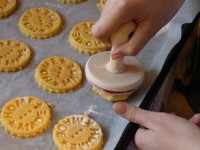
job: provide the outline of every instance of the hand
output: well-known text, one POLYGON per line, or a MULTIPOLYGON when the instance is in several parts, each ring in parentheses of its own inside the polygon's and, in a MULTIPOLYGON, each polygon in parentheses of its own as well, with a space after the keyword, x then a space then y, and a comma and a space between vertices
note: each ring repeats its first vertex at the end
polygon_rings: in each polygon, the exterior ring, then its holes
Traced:
POLYGON ((189 120, 198 126, 200 127, 200 112, 199 114, 196 114, 189 120))
MULTIPOLYGON (((132 105, 121 102, 118 102, 114 104, 113 108, 116 113, 121 116, 128 120, 133 122, 139 124, 145 128, 139 128, 136 133, 135 138, 134 140, 135 144, 139 150, 199 150, 200 148, 200 129, 196 124, 192 123, 196 121, 193 120, 189 121, 187 120, 174 115, 165 113, 157 112, 153 112, 141 109, 136 107, 132 105)), ((199 123, 200 120, 199 115, 197 115, 197 119, 199 123)))
POLYGON ((134 34, 128 43, 123 44, 112 52, 112 58, 117 59, 122 57, 126 55, 136 55, 145 45, 163 26, 167 24, 180 8, 184 0, 107 0, 107 1, 100 17, 100 18, 94 26, 92 30, 92 34, 97 38, 106 44, 110 44, 109 38, 114 31, 121 25, 127 22, 131 21, 135 21, 137 24, 137 28, 134 34))

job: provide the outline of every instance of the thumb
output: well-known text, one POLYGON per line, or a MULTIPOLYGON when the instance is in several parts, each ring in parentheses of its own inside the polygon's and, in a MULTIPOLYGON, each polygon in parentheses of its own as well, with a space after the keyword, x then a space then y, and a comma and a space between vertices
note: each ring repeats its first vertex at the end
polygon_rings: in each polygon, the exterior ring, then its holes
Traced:
POLYGON ((142 125, 142 126, 147 128, 150 129, 154 128, 154 125, 156 121, 155 118, 155 112, 153 112, 141 109, 132 105, 122 102, 116 102, 113 106, 113 110, 119 115, 124 118, 134 123, 136 123, 142 125))

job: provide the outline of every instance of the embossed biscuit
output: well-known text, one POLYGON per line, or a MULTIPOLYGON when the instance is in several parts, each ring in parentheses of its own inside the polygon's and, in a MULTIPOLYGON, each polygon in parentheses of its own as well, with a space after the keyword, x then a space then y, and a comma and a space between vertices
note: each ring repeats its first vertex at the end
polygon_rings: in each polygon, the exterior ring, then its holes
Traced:
POLYGON ((0 0, 0 18, 3 18, 8 16, 14 12, 16 8, 16 0, 0 0))
POLYGON ((58 0, 63 3, 68 3, 75 4, 80 3, 85 1, 87 0, 58 0))
POLYGON ((26 137, 24 138, 35 136, 40 133, 45 129, 47 128, 50 123, 51 116, 49 107, 47 103, 46 103, 42 100, 36 97, 30 96, 26 96, 28 97, 20 97, 13 99, 4 105, 1 112, 1 121, 2 125, 5 129, 7 131, 11 134, 17 136, 22 137, 26 137))
POLYGON ((101 150, 103 146, 103 134, 101 128, 98 123, 95 122, 95 121, 88 117, 84 115, 71 115, 61 120, 54 126, 53 133, 53 139, 55 143, 59 150, 69 150, 73 149, 90 150, 101 150))
POLYGON ((61 18, 57 12, 51 9, 47 8, 32 8, 23 13, 19 20, 19 28, 22 33, 29 37, 38 39, 47 38, 51 37, 55 35, 61 30, 63 26, 61 18))
POLYGON ((57 93, 72 92, 76 89, 80 87, 82 82, 82 71, 80 67, 77 63, 72 60, 68 58, 56 56, 54 56, 44 60, 40 63, 36 69, 35 74, 35 79, 38 84, 45 90, 50 92, 57 93))
POLYGON ((73 27, 70 33, 69 38, 68 40, 70 44, 73 48, 77 50, 81 53, 87 54, 91 55, 100 52, 105 51, 109 46, 104 44, 95 38, 91 33, 92 26, 96 23, 92 22, 82 22, 80 23, 79 23, 73 27))
POLYGON ((107 0, 99 0, 101 1, 97 4, 97 8, 98 7, 100 11, 102 11, 105 5, 106 1, 107 0))
POLYGON ((30 61, 31 57, 31 51, 29 47, 25 44, 20 41, 11 39, 7 39, 5 40, 0 40, 0 72, 11 72, 15 71, 20 70, 30 61))

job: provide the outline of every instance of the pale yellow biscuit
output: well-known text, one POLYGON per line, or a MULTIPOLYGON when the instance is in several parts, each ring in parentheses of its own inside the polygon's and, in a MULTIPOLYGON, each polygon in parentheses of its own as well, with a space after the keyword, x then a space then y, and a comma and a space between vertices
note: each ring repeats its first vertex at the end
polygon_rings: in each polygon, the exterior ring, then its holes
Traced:
POLYGON ((22 33, 29 37, 38 39, 47 38, 51 37, 57 34, 62 29, 63 25, 60 15, 55 11, 51 9, 47 8, 32 8, 23 13, 19 20, 19 28, 22 33))
POLYGON ((72 92, 76 89, 80 87, 82 82, 82 71, 79 65, 75 62, 65 57, 53 56, 42 61, 38 66, 35 72, 35 79, 38 84, 45 90, 53 93, 57 93, 72 92))
POLYGON ((65 3, 77 4, 83 2, 87 0, 59 0, 60 2, 65 3))
POLYGON ((96 53, 101 52, 107 50, 109 46, 104 44, 98 40, 92 35, 91 31, 92 27, 95 23, 96 22, 83 22, 79 23, 73 27, 70 33, 69 38, 68 40, 71 46, 75 49, 79 51, 80 53, 92 55, 96 53))
POLYGON ((100 126, 94 121, 90 118, 84 115, 71 115, 61 120, 54 126, 53 133, 53 139, 55 143, 59 150, 73 150, 71 149, 78 150, 102 150, 103 144, 103 134, 100 126))
POLYGON ((51 119, 51 115, 49 107, 47 103, 40 99, 32 96, 29 96, 25 97, 19 97, 12 100, 5 104, 2 109, 1 114, 1 121, 2 125, 5 129, 7 131, 11 134, 16 136, 28 138, 29 137, 35 136, 43 131, 47 128, 50 123, 51 119))
POLYGON ((29 47, 25 44, 20 41, 11 39, 7 39, 5 40, 0 40, 0 72, 11 72, 15 71, 20 70, 30 61, 31 57, 31 51, 29 47))
POLYGON ((122 101, 127 99, 130 95, 130 93, 126 94, 113 94, 107 93, 97 89, 98 88, 92 87, 92 91, 101 96, 103 99, 114 102, 118 101, 122 101))
POLYGON ((0 18, 3 18, 8 16, 14 12, 16 8, 16 4, 17 6, 16 1, 17 0, 0 0, 0 18))
POLYGON ((97 8, 98 7, 100 11, 102 11, 105 5, 106 1, 107 0, 99 0, 101 1, 97 4, 97 8))

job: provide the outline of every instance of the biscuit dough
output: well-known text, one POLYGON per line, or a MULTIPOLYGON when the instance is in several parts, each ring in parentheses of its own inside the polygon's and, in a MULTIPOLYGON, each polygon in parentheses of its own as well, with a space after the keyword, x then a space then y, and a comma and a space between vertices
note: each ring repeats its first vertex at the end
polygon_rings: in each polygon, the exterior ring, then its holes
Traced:
POLYGON ((29 37, 39 39, 48 38, 53 36, 57 34, 62 29, 63 25, 60 15, 55 11, 51 9, 47 8, 31 8, 23 13, 19 20, 19 28, 22 33, 29 37))
POLYGON ((53 133, 53 139, 55 143, 59 150, 73 150, 71 149, 78 150, 102 150, 103 142, 103 134, 101 128, 98 123, 97 123, 93 120, 87 116, 83 115, 71 115, 61 120, 54 126, 53 133))
POLYGON ((78 23, 78 24, 74 26, 70 33, 69 38, 69 42, 72 47, 80 52, 80 53, 87 54, 91 55, 100 52, 105 51, 109 46, 104 44, 95 38, 91 33, 92 26, 96 23, 91 21, 89 22, 84 22, 78 23))
POLYGON ((3 18, 8 16, 14 12, 16 8, 17 2, 16 4, 16 0, 0 0, 0 18, 3 18))
POLYGON ((85 1, 87 0, 58 0, 63 3, 68 3, 75 4, 80 3, 85 1))
MULTIPOLYGON (((132 92, 128 92, 123 94, 119 93, 121 94, 112 93, 114 94, 108 93, 106 92, 101 89, 99 89, 94 86, 92 87, 92 91, 101 96, 103 99, 114 102, 117 101, 121 101, 127 99, 131 93, 132 92)), ((133 89, 132 93, 134 91, 133 89)))
POLYGON ((30 96, 26 96, 28 97, 18 97, 14 99, 13 99, 4 105, 1 112, 1 121, 2 125, 5 129, 7 131, 11 134, 16 136, 28 138, 29 137, 35 136, 43 131, 47 128, 51 121, 51 118, 50 109, 47 103, 40 99, 36 97, 30 96))
POLYGON ((54 56, 44 60, 40 63, 36 69, 35 74, 35 79, 38 84, 45 90, 53 93, 57 93, 72 92, 76 89, 80 87, 82 82, 82 71, 80 67, 77 63, 72 60, 71 60, 68 58, 56 56, 54 56))
POLYGON ((20 41, 12 39, 6 39, 4 40, 0 40, 0 72, 13 72, 19 70, 20 70, 30 61, 31 57, 31 51, 29 47, 25 44, 20 41))
POLYGON ((97 4, 97 8, 98 7, 100 11, 102 11, 104 7, 107 0, 99 0, 101 1, 97 4))

